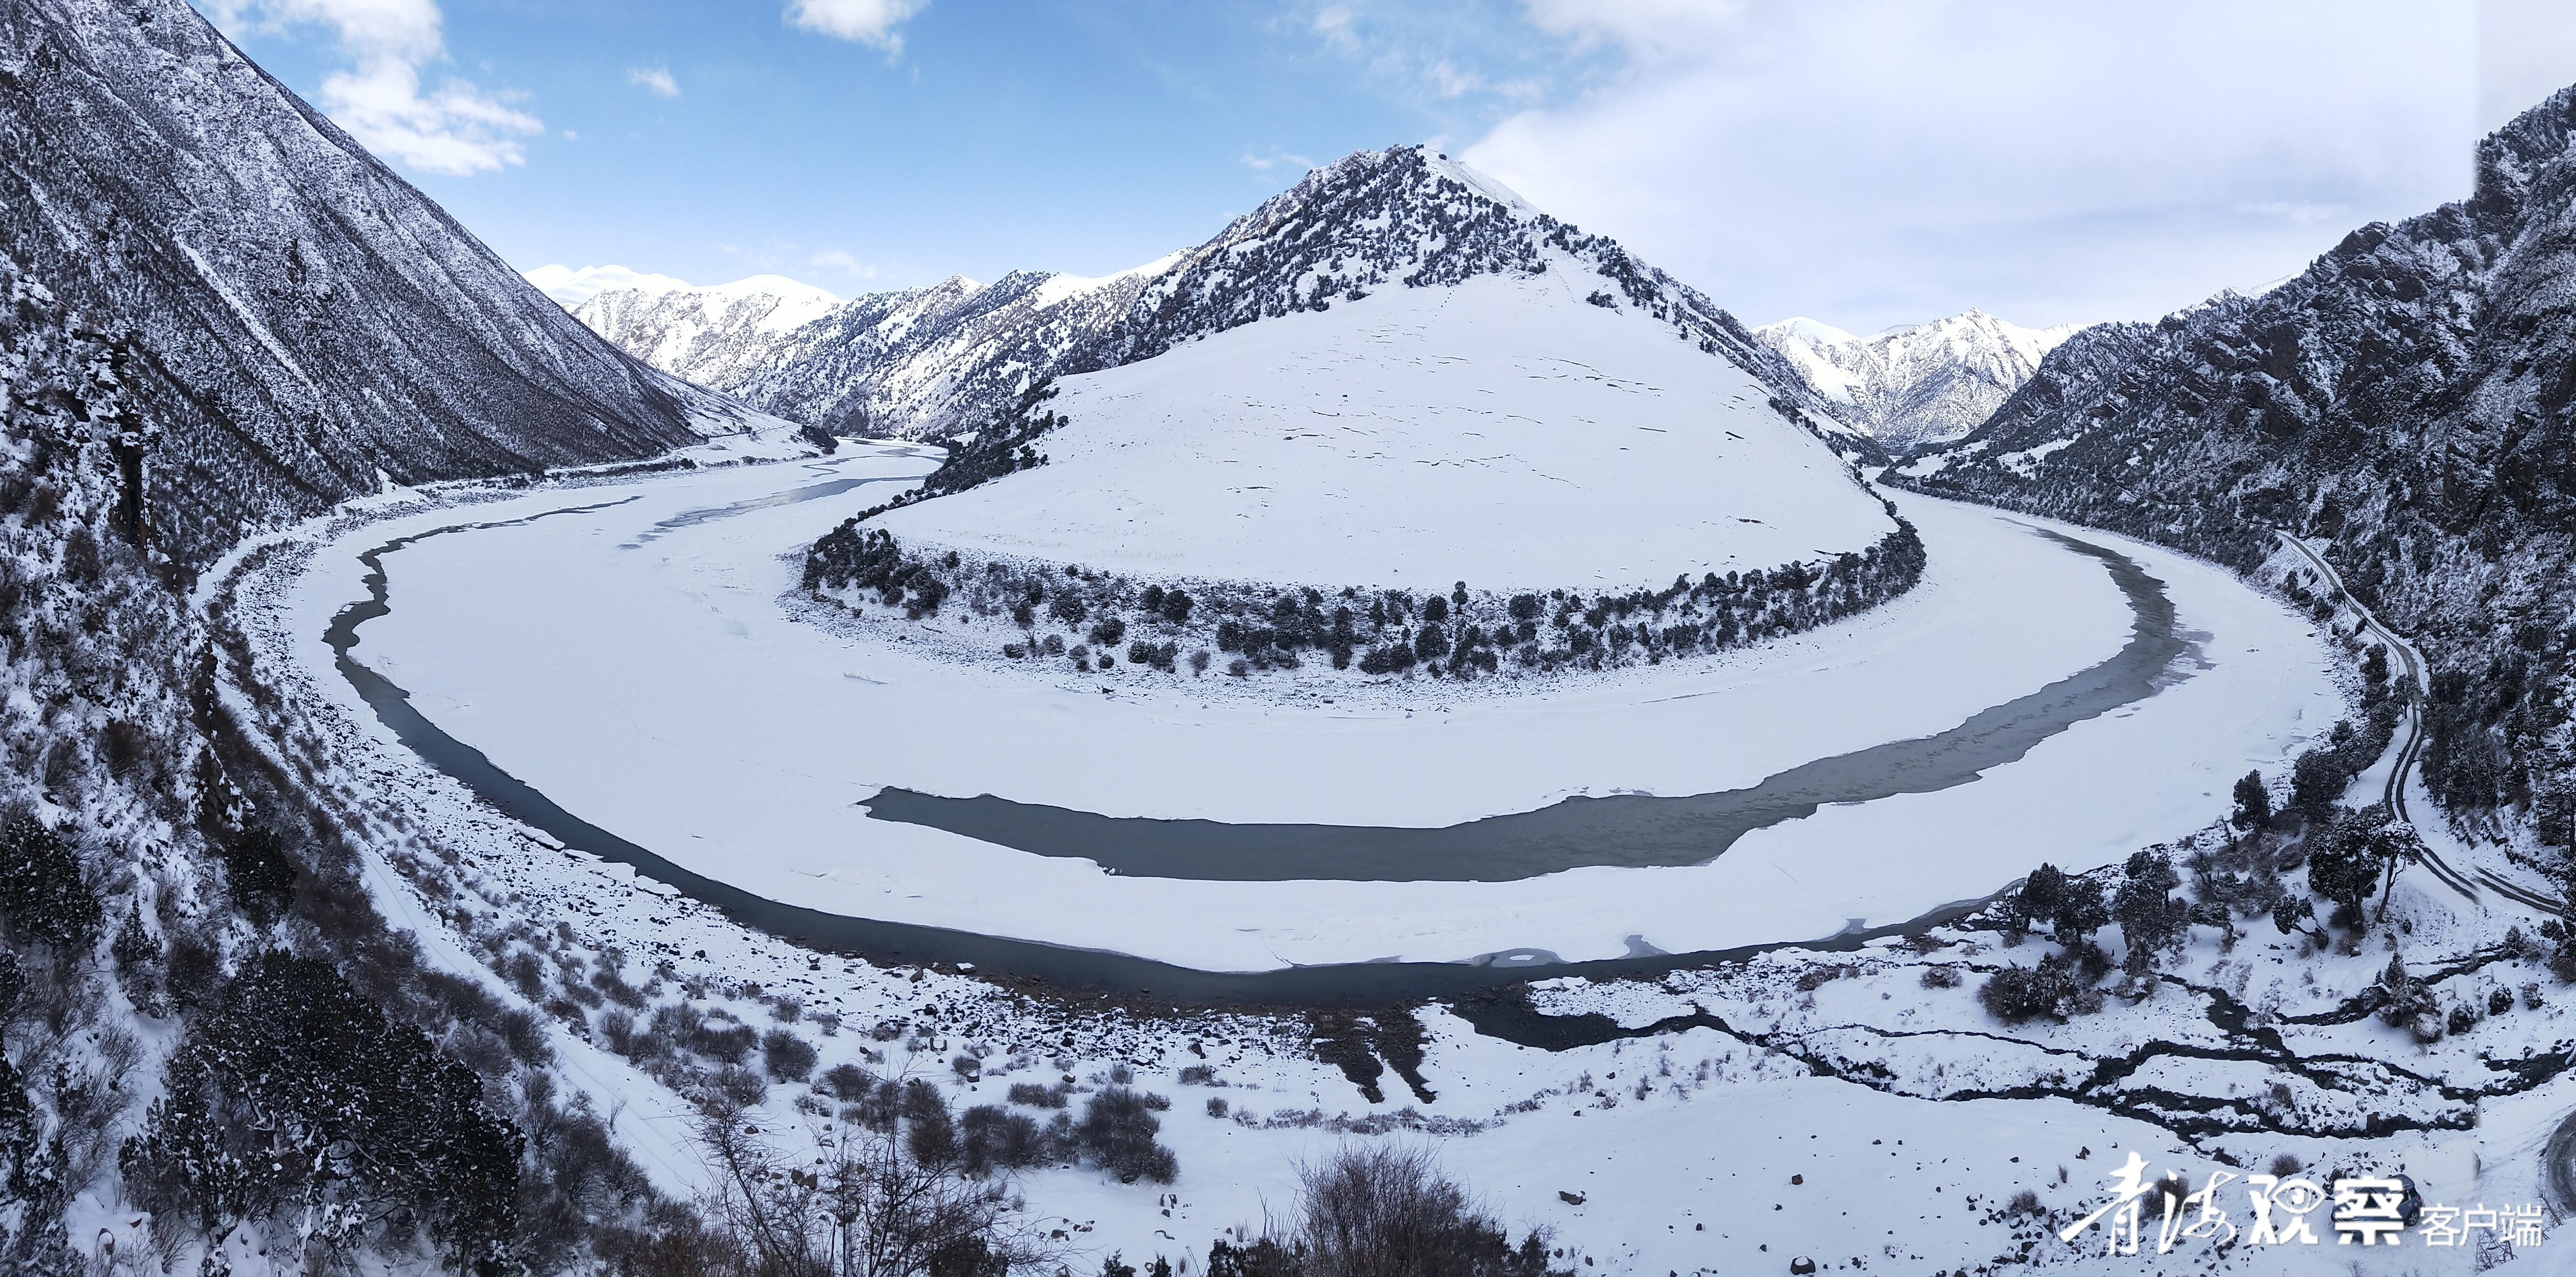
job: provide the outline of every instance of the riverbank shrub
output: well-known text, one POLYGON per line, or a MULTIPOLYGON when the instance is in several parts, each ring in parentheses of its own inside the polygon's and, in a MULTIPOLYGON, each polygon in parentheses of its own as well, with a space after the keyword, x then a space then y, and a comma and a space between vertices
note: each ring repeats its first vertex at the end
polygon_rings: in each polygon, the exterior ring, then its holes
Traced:
POLYGON ((1158 1183, 1171 1183, 1178 1174, 1177 1158, 1170 1149, 1154 1141, 1161 1128, 1144 1095, 1124 1086, 1113 1084, 1087 1099, 1082 1118, 1075 1128, 1080 1150, 1124 1183, 1142 1178, 1158 1183))
MULTIPOLYGON (((1001 631, 995 648, 1014 660, 1078 649, 1089 665, 1124 643, 1128 665, 1177 675, 1180 653, 1193 647, 1225 654, 1239 676, 1300 669, 1317 660, 1370 677, 1420 675, 1468 679, 1616 668, 1741 647, 1838 621, 1905 593, 1919 581, 1925 559, 1919 535, 1905 520, 1865 551, 1753 570, 1678 576, 1668 585, 1613 592, 1568 589, 1498 593, 1465 588, 1417 600, 1406 592, 1213 580, 1145 581, 1069 565, 907 550, 888 530, 864 525, 862 515, 825 534, 808 549, 802 580, 808 594, 863 615, 894 614, 915 622, 956 607, 1001 631)), ((1193 654, 1194 674, 1206 664, 1193 654)))

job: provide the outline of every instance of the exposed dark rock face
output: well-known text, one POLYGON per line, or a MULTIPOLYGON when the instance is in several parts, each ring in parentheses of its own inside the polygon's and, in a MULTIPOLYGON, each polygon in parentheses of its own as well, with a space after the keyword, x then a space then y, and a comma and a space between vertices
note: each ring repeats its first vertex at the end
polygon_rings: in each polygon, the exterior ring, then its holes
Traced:
POLYGON ((2544 840, 2566 845, 2576 764, 2568 727, 2576 617, 2566 588, 2576 544, 2576 295, 2566 283, 2576 271, 2576 90, 2564 90, 2481 143, 2473 195, 2415 219, 2360 228, 2299 276, 2257 297, 2227 294, 2155 324, 2102 325, 2074 336, 1976 433, 1890 476, 1904 485, 2112 528, 2249 568, 2272 552, 2274 527, 2331 542, 2327 552, 2357 596, 2421 644, 2432 664, 2425 775, 2436 796, 2458 817, 2538 818, 2544 840))
POLYGON ((161 545, 182 562, 205 563, 250 527, 311 514, 390 479, 410 483, 642 457, 695 441, 692 411, 726 412, 721 402, 638 364, 572 320, 452 219, 250 61, 181 0, 12 0, 0 13, 0 245, 133 354, 121 372, 136 412, 162 427, 145 460, 152 522, 161 545))

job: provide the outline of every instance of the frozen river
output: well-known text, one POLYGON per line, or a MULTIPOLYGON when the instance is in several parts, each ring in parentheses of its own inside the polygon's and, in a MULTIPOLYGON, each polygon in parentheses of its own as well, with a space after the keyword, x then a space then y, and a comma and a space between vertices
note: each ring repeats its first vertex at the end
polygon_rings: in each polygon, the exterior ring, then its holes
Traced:
POLYGON ((1932 555, 1923 586, 1866 617, 1755 650, 1509 695, 1431 684, 1294 696, 1172 675, 979 668, 921 658, 897 635, 851 637, 791 619, 782 605, 803 543, 929 467, 912 449, 880 447, 822 463, 695 472, 422 515, 363 528, 321 552, 299 589, 296 615, 318 665, 341 664, 390 732, 515 815, 747 916, 815 942, 1028 969, 1056 953, 1109 983, 1119 963, 1065 947, 1230 973, 1371 961, 1409 968, 1499 958, 1525 979, 1529 962, 1730 949, 1894 923, 1997 888, 2041 859, 2084 868, 2214 819, 2235 775, 2281 763, 2341 712, 2306 621, 2210 567, 2131 542, 1917 498, 1904 500, 1932 555))

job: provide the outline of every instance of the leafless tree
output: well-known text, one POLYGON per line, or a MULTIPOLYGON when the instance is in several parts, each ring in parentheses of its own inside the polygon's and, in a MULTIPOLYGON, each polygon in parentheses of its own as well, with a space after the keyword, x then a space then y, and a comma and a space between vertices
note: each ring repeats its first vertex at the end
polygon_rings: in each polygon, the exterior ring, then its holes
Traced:
POLYGON ((741 1107, 718 1096, 702 1108, 699 1139, 722 1174, 706 1206, 710 1223, 730 1239, 726 1277, 1000 1277, 1037 1270, 1055 1258, 1041 1234, 1021 1216, 1021 1204, 1004 1180, 972 1181, 910 1157, 894 1135, 844 1127, 835 1145, 804 1166, 759 1135, 741 1107))

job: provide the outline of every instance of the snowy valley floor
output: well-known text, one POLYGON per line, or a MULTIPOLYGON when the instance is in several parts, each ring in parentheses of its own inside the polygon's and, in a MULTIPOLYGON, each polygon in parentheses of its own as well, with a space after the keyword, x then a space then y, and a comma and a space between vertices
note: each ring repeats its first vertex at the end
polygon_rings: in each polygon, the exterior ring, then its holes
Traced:
MULTIPOLYGON (((570 923, 573 950, 665 1001, 690 1000, 769 1027, 784 995, 824 1060, 939 1080, 959 1103, 996 1103, 1014 1080, 1095 1082, 1120 1065, 1176 1104, 1161 1118, 1182 1173, 1169 1191, 1068 1168, 1027 1174, 1031 1209, 1064 1218, 1091 1271, 1106 1254, 1184 1256, 1290 1202, 1296 1165, 1352 1138, 1426 1141, 1513 1226, 1548 1223, 1606 1272, 1787 1273, 1790 1256, 1886 1273, 1991 1269, 2001 1257, 2115 1273, 2210 1268, 2213 1250, 2102 1258, 2098 1231, 2069 1246, 2052 1233, 2106 1200, 2106 1176, 2131 1149, 2194 1178, 2291 1154, 2313 1169, 2407 1171, 2436 1203, 2537 1203, 2540 1148, 2566 1111, 2564 986, 2493 946, 2539 917, 2491 895, 2474 904, 2413 873, 2359 955, 2301 955, 2260 921, 2232 942, 2206 927, 2152 995, 2067 1024, 2001 1025, 1973 1000, 1983 973, 2044 951, 1960 928, 1844 954, 1781 949, 1751 962, 1633 982, 1550 981, 1530 996, 1583 1044, 1551 1052, 1475 1032, 1470 1008, 1422 1007, 1421 1087, 1374 1070, 1395 1020, 1083 999, 804 951, 506 821, 393 741, 334 670, 322 631, 364 588, 356 552, 434 527, 625 503, 417 543, 389 556, 391 615, 366 623, 356 655, 407 688, 435 722, 574 811, 703 874, 799 904, 1118 950, 1219 969, 1545 948, 1571 958, 1622 954, 1632 934, 1668 951, 1808 939, 1990 893, 2044 860, 2086 869, 2207 826, 2249 766, 2272 774, 2343 712, 2325 647, 2307 622, 2213 568, 2098 534, 2162 578, 2198 648, 2187 676, 2122 712, 2080 724, 1969 786, 1836 809, 1748 836, 1712 866, 1578 871, 1515 883, 1214 883, 1128 878, 867 817, 854 805, 888 783, 955 796, 988 792, 1119 815, 1431 825, 1535 807, 1572 793, 1691 793, 1745 785, 1792 763, 1939 730, 2112 654, 2131 621, 2102 569, 1993 512, 1908 499, 1933 561, 1913 595, 1850 623, 1755 651, 1504 697, 1418 682, 1321 697, 1147 675, 1042 674, 913 660, 901 641, 826 631, 781 609, 800 545, 926 462, 865 454, 830 464, 729 469, 376 512, 270 542, 212 588, 245 641, 228 660, 229 704, 348 796, 351 817, 404 849, 371 865, 384 907, 441 961, 516 997, 496 974, 514 922, 570 923), (2450 1002, 2536 983, 2543 997, 2427 1047, 2348 1005, 2388 962, 2391 945, 2450 1002), (882 475, 889 483, 657 529, 665 521, 818 483, 882 475), (1204 1063, 1225 1087, 1181 1087, 1178 1070, 1204 1063), (2051 1219, 2002 1217, 2025 1188, 2051 1219), (2523 1073, 2489 1064, 2554 1053, 2553 1067, 2523 1073), (981 1078, 963 1081, 949 1061, 981 1051, 981 1078)), ((594 1015, 557 1033, 565 1082, 594 1098, 663 1186, 686 1193, 707 1183, 678 1092, 595 1044, 594 1015)), ((2236 1248, 2225 1271, 2344 1272, 2357 1261, 2329 1238, 2323 1247, 2236 1248)), ((766 1102, 770 1130, 830 1139, 834 1115, 782 1084, 766 1102)), ((2407 1249, 2362 1260, 2362 1272, 2472 1271, 2482 1252, 2407 1249)), ((2456 866, 2489 856, 2426 831, 2456 866)))

